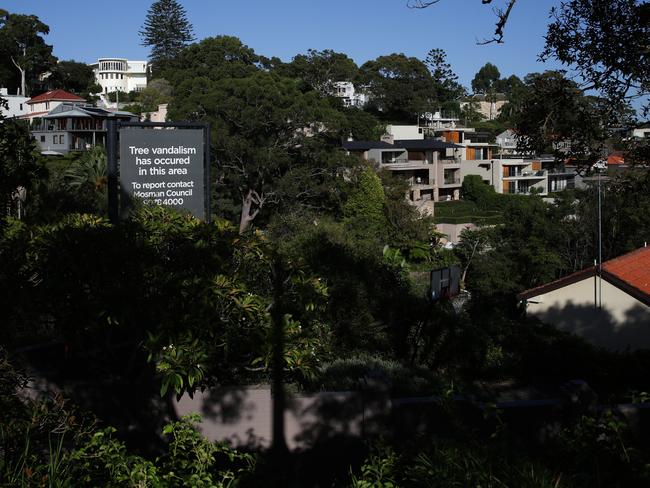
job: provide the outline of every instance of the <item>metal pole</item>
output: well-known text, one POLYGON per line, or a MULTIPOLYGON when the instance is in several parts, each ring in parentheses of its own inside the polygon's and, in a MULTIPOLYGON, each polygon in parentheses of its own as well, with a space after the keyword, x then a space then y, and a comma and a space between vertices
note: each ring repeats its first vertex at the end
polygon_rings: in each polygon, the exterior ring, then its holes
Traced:
POLYGON ((207 123, 205 130, 206 135, 205 140, 206 147, 205 148, 205 183, 206 193, 205 197, 206 203, 206 214, 205 218, 206 222, 211 223, 211 152, 210 123, 207 123))
POLYGON ((117 121, 108 119, 107 122, 107 167, 108 211, 110 221, 114 224, 118 223, 119 215, 118 186, 117 135, 117 121))
POLYGON ((601 174, 599 169, 598 178, 598 272, 599 294, 598 307, 602 309, 602 210, 601 187, 601 174))

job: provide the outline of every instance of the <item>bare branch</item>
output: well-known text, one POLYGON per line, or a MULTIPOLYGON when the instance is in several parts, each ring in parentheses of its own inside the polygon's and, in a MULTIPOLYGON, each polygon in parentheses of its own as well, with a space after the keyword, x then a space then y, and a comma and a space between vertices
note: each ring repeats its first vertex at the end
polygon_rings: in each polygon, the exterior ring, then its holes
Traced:
MULTIPOLYGON (((513 7, 517 0, 509 0, 509 2, 505 12, 500 9, 494 9, 494 12, 497 16, 499 20, 497 21, 494 36, 492 39, 482 41, 476 44, 483 45, 494 43, 503 43, 504 29, 507 23, 510 14, 513 7)), ((482 0, 483 4, 490 3, 492 0, 482 0)))
MULTIPOLYGON (((504 32, 503 32, 508 20, 511 11, 517 0, 509 0, 505 11, 495 8, 494 12, 498 19, 493 38, 488 40, 481 41, 477 41, 477 44, 482 45, 493 43, 503 43, 504 32)), ((441 0, 408 0, 407 3, 408 8, 420 9, 424 9, 438 3, 441 0)), ((483 5, 491 4, 493 0, 480 0, 483 5)))
POLYGON ((423 9, 428 7, 439 2, 441 0, 409 0, 407 3, 408 8, 423 9))

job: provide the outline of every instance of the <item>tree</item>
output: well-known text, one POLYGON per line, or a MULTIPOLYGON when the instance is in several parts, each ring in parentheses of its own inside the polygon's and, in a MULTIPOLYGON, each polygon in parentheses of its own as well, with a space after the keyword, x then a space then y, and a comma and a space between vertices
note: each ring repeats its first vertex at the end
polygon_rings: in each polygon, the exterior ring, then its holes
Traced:
POLYGON ((576 83, 566 78, 563 72, 547 71, 548 72, 528 74, 525 78, 526 89, 519 103, 521 105, 513 111, 511 120, 519 136, 518 144, 521 149, 538 153, 556 152, 560 158, 573 157, 579 163, 593 163, 601 156, 602 144, 605 138, 602 121, 599 110, 600 100, 585 96, 576 83), (560 142, 566 147, 559 147, 560 142))
POLYGON ((280 204, 326 206, 332 192, 332 183, 345 157, 331 151, 332 144, 340 139, 340 134, 329 135, 340 117, 316 91, 301 93, 297 81, 261 71, 255 71, 245 78, 217 78, 199 77, 186 80, 175 88, 175 97, 170 109, 170 116, 185 119, 210 121, 212 125, 212 139, 218 166, 215 174, 219 174, 217 205, 225 205, 219 212, 239 213, 240 232, 244 232, 262 211, 280 208, 280 204))
POLYGON ((436 93, 435 98, 440 103, 454 101, 461 97, 464 93, 464 89, 458 82, 458 77, 452 69, 450 64, 446 61, 446 53, 441 49, 430 49, 424 62, 431 74, 435 88, 436 93))
MULTIPOLYGON (((34 182, 40 178, 43 170, 36 154, 36 145, 29 131, 28 125, 23 121, 13 119, 5 120, 0 110, 0 204, 9 209, 16 207, 22 209, 26 196, 26 192, 32 188, 34 182)), ((7 102, 0 97, 0 108, 7 109, 7 102)))
POLYGON ((42 36, 49 34, 49 27, 33 15, 12 14, 0 9, 0 53, 5 62, 10 61, 19 74, 19 82, 15 83, 11 80, 5 80, 9 86, 18 86, 22 95, 28 94, 35 84, 39 75, 51 69, 56 59, 52 56, 52 46, 46 44, 42 36))
POLYGON ((432 111, 434 102, 435 92, 434 83, 427 67, 423 62, 413 57, 408 57, 403 54, 390 54, 367 62, 360 67, 359 79, 360 85, 371 95, 369 106, 387 120, 413 123, 421 113, 432 111))
MULTIPOLYGON (((553 21, 549 24, 545 47, 541 55, 542 60, 554 58, 573 69, 585 83, 581 88, 585 90, 593 89, 599 91, 615 106, 617 102, 627 97, 646 97, 650 92, 650 57, 649 53, 650 25, 650 3, 646 1, 628 0, 615 0, 604 2, 595 2, 587 0, 569 0, 552 9, 551 14, 553 21)), ((647 116, 650 106, 646 98, 643 108, 647 116)))
POLYGON ((47 79, 47 83, 50 89, 62 89, 83 96, 87 95, 94 92, 95 84, 95 76, 92 68, 87 64, 70 60, 58 62, 53 69, 51 74, 47 79))
MULTIPOLYGON (((505 10, 501 8, 494 8, 494 12, 497 17, 494 34, 492 38, 481 41, 477 41, 477 44, 503 43, 504 30, 512 10, 517 1, 518 0, 504 0, 505 6, 505 10)), ((441 0, 408 0, 407 5, 412 8, 424 9, 439 2, 441 0)), ((491 4, 493 0, 481 0, 482 5, 491 4)))
POLYGON ((488 62, 477 72, 471 83, 472 89, 474 93, 485 94, 493 93, 495 91, 496 85, 500 77, 500 73, 497 67, 491 63, 488 62))
POLYGON ((212 80, 217 80, 225 78, 241 78, 253 74, 259 70, 260 57, 250 48, 242 43, 240 39, 232 36, 218 36, 204 39, 197 43, 192 44, 182 51, 177 58, 173 66, 168 67, 161 75, 175 88, 179 86, 186 81, 196 77, 205 77, 212 80))
POLYGON ((358 174, 356 183, 349 195, 346 202, 343 207, 343 211, 346 223, 350 232, 356 234, 377 236, 385 232, 387 222, 384 210, 385 208, 386 198, 380 178, 372 168, 366 167, 358 174))
POLYGON ((317 90, 324 94, 332 94, 335 82, 355 80, 358 70, 356 63, 345 54, 336 52, 328 49, 321 51, 311 49, 305 54, 300 54, 294 57, 291 63, 279 67, 279 72, 284 76, 292 77, 301 79, 312 89, 317 90))
POLYGON ((157 0, 150 7, 141 31, 139 33, 142 39, 142 45, 151 47, 150 60, 157 69, 161 69, 179 54, 186 45, 194 40, 192 26, 187 19, 185 9, 175 0, 157 0))

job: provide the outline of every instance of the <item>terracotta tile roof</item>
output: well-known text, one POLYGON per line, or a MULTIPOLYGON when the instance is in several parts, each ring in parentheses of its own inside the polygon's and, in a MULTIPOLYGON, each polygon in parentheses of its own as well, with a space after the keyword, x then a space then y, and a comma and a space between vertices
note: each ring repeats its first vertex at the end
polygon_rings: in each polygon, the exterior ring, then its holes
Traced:
POLYGON ((603 274, 606 272, 623 283, 637 290, 644 295, 650 300, 650 247, 644 247, 614 259, 607 261, 603 263, 603 274))
POLYGON ((37 103, 47 101, 83 101, 86 99, 60 89, 52 90, 34 97, 25 103, 30 104, 37 103))
POLYGON ((619 151, 617 151, 610 154, 607 159, 607 164, 610 165, 618 165, 625 164, 625 160, 624 153, 619 151))
MULTIPOLYGON (((650 247, 644 247, 602 263, 602 278, 650 307, 650 247)), ((524 300, 559 289, 592 276, 596 275, 596 267, 593 266, 548 283, 525 291, 518 295, 519 300, 524 300)))

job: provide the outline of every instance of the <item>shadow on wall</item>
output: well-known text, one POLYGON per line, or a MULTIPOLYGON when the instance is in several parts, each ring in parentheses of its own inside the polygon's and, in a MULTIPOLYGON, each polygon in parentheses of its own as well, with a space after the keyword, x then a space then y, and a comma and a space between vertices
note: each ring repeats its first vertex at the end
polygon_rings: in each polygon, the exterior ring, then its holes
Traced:
POLYGON ((598 309, 589 305, 578 305, 569 301, 565 307, 552 307, 542 313, 536 315, 541 321, 555 326, 560 329, 582 337, 594 345, 613 351, 633 350, 650 348, 650 310, 640 305, 635 306, 626 312, 624 323, 618 323, 607 309, 598 309))
POLYGON ((271 408, 272 402, 271 391, 269 387, 222 387, 195 393, 192 398, 185 394, 179 401, 173 400, 174 407, 179 417, 191 413, 200 412, 204 421, 198 426, 202 434, 212 441, 227 441, 234 446, 253 449, 269 447, 271 442, 271 408))

